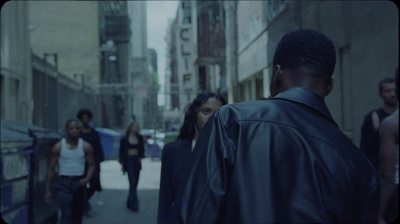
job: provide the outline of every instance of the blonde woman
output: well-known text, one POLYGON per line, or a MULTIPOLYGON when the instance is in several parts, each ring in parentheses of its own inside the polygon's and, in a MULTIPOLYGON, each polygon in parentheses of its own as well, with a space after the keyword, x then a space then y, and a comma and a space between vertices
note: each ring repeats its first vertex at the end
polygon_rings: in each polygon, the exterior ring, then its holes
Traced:
POLYGON ((139 203, 137 193, 137 188, 141 166, 141 161, 144 157, 144 149, 143 136, 138 133, 140 133, 139 124, 135 122, 132 122, 125 131, 125 135, 121 139, 120 143, 119 156, 119 161, 121 164, 123 173, 127 172, 129 180, 130 186, 129 193, 127 201, 127 208, 136 213, 139 209, 139 203))

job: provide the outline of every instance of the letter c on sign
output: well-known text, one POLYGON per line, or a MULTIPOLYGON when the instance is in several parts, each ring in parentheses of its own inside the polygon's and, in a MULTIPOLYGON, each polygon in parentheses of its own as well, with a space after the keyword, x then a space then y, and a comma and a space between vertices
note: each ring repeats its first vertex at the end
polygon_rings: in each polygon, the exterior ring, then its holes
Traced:
POLYGON ((190 30, 187 28, 185 28, 181 30, 180 35, 181 39, 185 41, 188 41, 189 39, 188 35, 184 35, 184 33, 188 32, 190 30))

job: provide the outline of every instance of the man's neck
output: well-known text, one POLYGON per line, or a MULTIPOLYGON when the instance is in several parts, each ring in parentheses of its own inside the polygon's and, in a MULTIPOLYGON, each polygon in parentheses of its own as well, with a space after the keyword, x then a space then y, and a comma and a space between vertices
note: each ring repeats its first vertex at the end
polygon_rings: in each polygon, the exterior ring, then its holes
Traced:
POLYGON ((91 132, 91 127, 89 126, 82 126, 82 131, 86 133, 91 132))
POLYGON ((396 105, 384 104, 384 106, 382 108, 386 113, 391 114, 398 108, 397 103, 396 105))
POLYGON ((66 137, 66 142, 72 144, 77 144, 78 143, 78 139, 80 138, 76 138, 66 137))

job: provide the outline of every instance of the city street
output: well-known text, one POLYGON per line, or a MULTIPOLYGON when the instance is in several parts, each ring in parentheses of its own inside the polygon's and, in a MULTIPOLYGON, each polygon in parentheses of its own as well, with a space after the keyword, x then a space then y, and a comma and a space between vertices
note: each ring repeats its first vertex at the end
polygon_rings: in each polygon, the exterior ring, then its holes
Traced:
POLYGON ((90 201, 92 206, 93 213, 92 217, 84 217, 83 223, 88 224, 113 224, 130 223, 149 224, 156 223, 157 215, 159 184, 161 164, 160 159, 154 159, 146 158, 142 160, 142 169, 140 174, 140 178, 138 186, 139 208, 139 212, 132 212, 126 208, 126 201, 128 194, 129 184, 127 174, 122 175, 121 167, 117 160, 107 160, 101 163, 101 182, 103 191, 99 192, 96 192, 90 201))

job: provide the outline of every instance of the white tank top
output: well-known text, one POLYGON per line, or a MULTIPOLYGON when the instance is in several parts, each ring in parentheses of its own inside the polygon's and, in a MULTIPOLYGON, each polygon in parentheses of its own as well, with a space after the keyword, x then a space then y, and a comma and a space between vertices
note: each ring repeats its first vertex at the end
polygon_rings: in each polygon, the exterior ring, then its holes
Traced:
POLYGON ((81 176, 84 174, 85 170, 85 161, 86 163, 85 154, 83 148, 83 141, 80 137, 78 140, 77 148, 73 149, 69 149, 66 145, 66 140, 64 137, 61 141, 62 145, 61 147, 61 151, 58 159, 59 169, 59 175, 72 176, 81 176))

